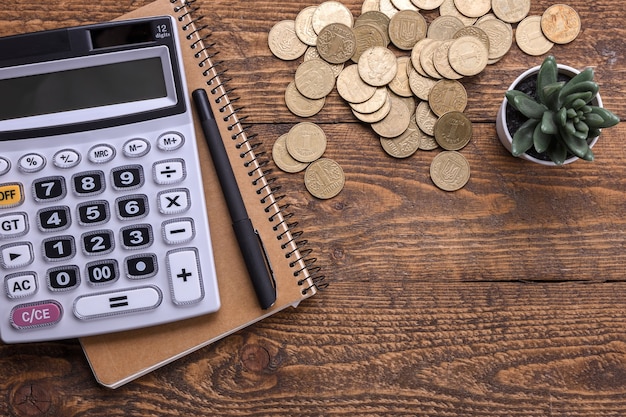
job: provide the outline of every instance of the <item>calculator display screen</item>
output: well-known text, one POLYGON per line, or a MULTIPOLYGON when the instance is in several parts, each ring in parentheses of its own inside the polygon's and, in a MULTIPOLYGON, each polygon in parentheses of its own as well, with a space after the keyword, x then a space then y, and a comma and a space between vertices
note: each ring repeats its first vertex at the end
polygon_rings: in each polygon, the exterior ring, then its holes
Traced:
POLYGON ((33 75, 15 78, 0 80, 0 120, 34 116, 90 108, 120 104, 167 97, 167 90, 160 57, 152 57, 143 59, 33 75))

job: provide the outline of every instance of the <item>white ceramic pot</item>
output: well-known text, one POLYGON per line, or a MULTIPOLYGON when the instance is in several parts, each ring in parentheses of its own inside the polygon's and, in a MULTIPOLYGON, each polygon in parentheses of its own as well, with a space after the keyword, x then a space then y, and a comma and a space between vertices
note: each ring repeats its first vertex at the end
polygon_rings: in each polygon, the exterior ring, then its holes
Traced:
MULTIPOLYGON (((507 127, 506 116, 506 109, 508 101, 505 96, 498 112, 496 120, 496 128, 499 139, 505 148, 510 152, 512 147, 512 137, 507 127)), ((539 72, 540 66, 536 66, 527 70, 518 76, 509 87, 508 90, 514 89, 524 79, 539 72)), ((529 161, 548 166, 556 166, 556 164, 550 160, 541 160, 525 153, 519 157, 529 161)), ((562 74, 566 74, 572 77, 581 72, 580 71, 567 65, 557 64, 558 71, 562 74)), ((592 102, 596 106, 602 107, 602 102, 599 93, 592 102)), ((579 159, 578 157, 574 156, 564 160, 564 165, 571 163, 579 159)), ((599 138, 597 137, 590 139, 589 146, 593 147, 599 138)))

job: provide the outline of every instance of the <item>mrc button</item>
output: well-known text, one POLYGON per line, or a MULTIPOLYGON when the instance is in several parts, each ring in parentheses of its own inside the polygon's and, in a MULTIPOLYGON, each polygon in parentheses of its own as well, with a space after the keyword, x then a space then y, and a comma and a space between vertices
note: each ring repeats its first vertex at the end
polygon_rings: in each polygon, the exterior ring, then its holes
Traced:
POLYGON ((0 184, 0 208, 8 208, 16 206, 22 203, 24 199, 24 196, 22 186, 20 183, 7 183, 3 184, 0 184))

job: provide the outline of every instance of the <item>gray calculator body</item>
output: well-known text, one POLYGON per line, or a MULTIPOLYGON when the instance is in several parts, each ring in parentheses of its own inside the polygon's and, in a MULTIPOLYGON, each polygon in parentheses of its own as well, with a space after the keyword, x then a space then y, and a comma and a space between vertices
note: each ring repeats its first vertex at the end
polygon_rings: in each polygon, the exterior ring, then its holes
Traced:
POLYGON ((220 304, 197 146, 175 21, 169 16, 83 26, 0 38, 0 286, 0 336, 5 343, 15 343, 79 337, 150 326, 216 312, 220 304))

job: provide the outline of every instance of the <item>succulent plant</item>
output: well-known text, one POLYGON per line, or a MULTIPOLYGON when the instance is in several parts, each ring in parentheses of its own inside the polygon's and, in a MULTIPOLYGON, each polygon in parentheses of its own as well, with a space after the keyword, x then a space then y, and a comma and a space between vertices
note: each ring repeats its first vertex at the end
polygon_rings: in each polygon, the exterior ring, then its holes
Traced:
POLYGON ((543 62, 537 76, 537 100, 521 91, 511 90, 506 92, 507 101, 529 120, 525 121, 513 136, 512 147, 512 155, 518 156, 533 148, 539 154, 547 154, 551 160, 561 166, 570 153, 585 160, 593 160, 594 156, 587 139, 599 136, 602 129, 616 125, 619 121, 618 117, 608 110, 589 104, 597 96, 599 88, 594 79, 594 72, 592 68, 587 68, 566 82, 557 80, 558 70, 555 56, 547 56, 543 62))

